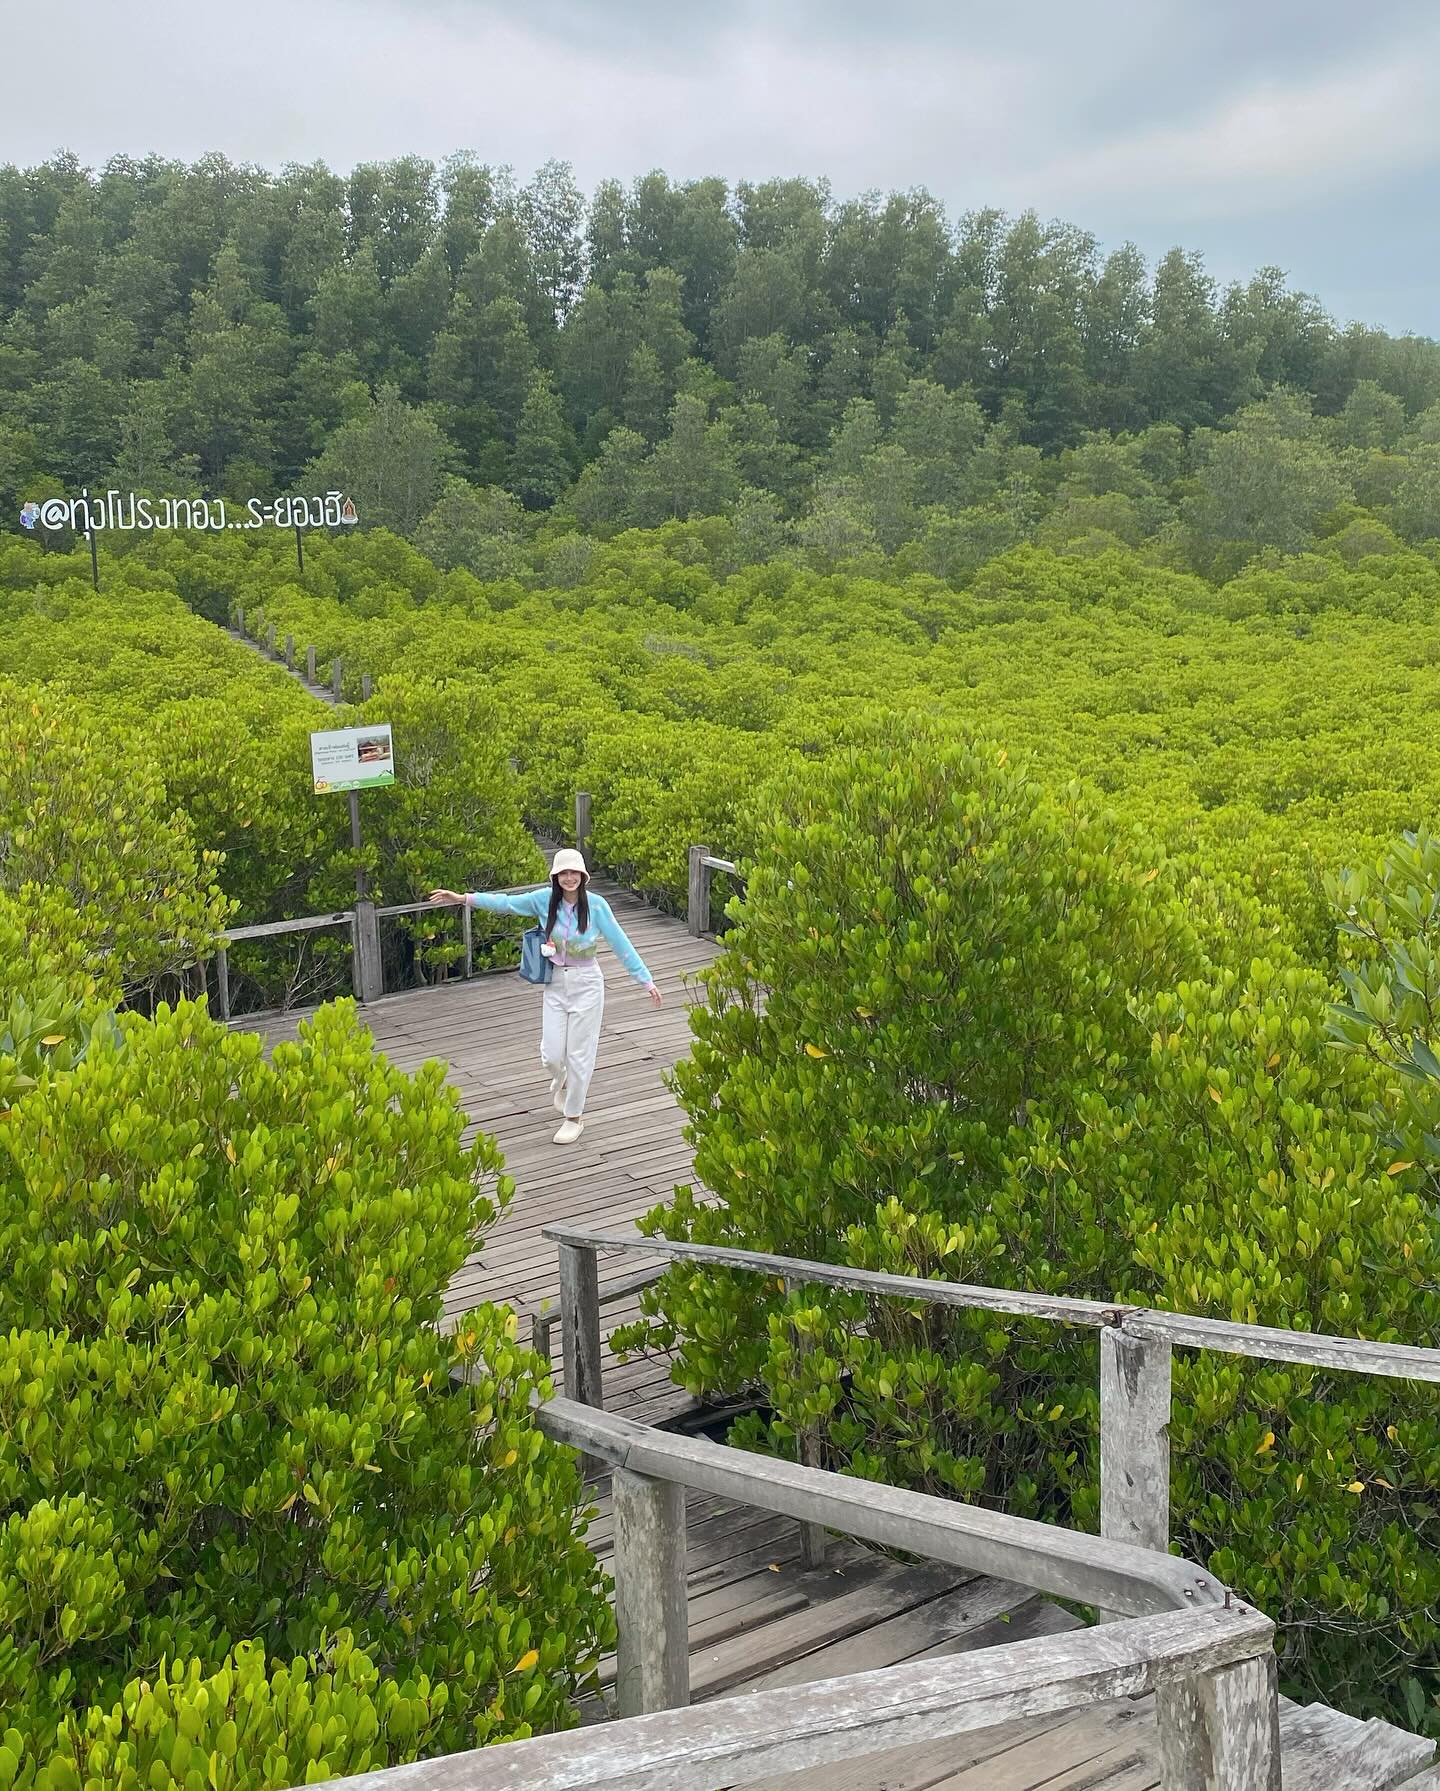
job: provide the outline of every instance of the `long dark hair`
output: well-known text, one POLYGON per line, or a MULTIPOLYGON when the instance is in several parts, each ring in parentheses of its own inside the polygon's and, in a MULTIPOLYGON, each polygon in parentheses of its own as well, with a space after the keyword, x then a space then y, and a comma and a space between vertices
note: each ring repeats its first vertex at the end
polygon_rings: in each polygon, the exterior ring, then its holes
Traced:
MULTIPOLYGON (((547 940, 551 937, 563 898, 563 893, 558 878, 552 876, 548 913, 544 931, 547 940)), ((587 932, 589 925, 588 880, 583 880, 577 893, 576 914, 579 932, 587 932)))

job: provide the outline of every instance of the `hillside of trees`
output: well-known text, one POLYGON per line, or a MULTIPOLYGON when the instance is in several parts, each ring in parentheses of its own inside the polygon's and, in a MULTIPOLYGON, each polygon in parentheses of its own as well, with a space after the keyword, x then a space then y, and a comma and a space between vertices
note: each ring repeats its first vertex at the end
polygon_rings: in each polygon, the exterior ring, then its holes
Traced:
POLYGON ((961 583, 990 556, 1026 540, 1082 551, 1124 542, 1166 562, 1224 577, 1265 547, 1293 553, 1358 513, 1408 543, 1440 535, 1440 345, 1335 322, 1273 268, 1221 291, 1197 255, 1176 247, 1153 268, 1128 244, 1106 253, 1083 228, 982 210, 953 223, 925 191, 839 202, 822 182, 606 181, 587 202, 566 165, 549 163, 527 182, 459 155, 439 167, 415 157, 335 175, 319 164, 272 174, 224 162, 113 161, 97 173, 64 156, 34 169, 0 168, 0 502, 93 487, 251 497, 337 486, 357 499, 363 519, 414 537, 441 563, 496 577, 522 546, 718 514, 732 518, 739 564, 792 552, 821 567, 875 555, 961 583))

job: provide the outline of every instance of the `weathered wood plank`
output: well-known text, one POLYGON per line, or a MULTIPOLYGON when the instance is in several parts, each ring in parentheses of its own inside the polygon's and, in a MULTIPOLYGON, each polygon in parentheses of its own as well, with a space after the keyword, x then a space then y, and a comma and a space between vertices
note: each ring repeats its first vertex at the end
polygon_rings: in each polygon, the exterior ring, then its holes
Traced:
POLYGON ((843 1574, 812 1570, 791 1576, 790 1592, 800 1591, 804 1606, 762 1627, 751 1626, 717 1645, 699 1647, 691 1666, 691 1683, 696 1700, 744 1686, 750 1690, 753 1680, 800 1659, 831 1643, 858 1635, 891 1618, 935 1601, 954 1588, 957 1571, 924 1567, 903 1567, 877 1559, 870 1567, 843 1574), (864 1583, 852 1583, 864 1573, 864 1583))
POLYGON ((722 1700, 705 1705, 393 1768, 347 1781, 351 1791, 711 1791, 870 1753, 1145 1693, 1182 1675, 1219 1673, 1269 1647, 1274 1627, 1254 1613, 1215 1609, 1167 1615, 1018 1644, 1013 1647, 722 1700))
POLYGON ((1157 1687, 1157 1716, 1163 1782, 1169 1791, 1281 1791, 1281 1764, 1275 1657, 1267 1650, 1266 1655, 1174 1679, 1157 1687))
POLYGON ((586 1406, 599 1407, 603 1402, 601 1383, 601 1358, 595 1253, 578 1247, 561 1246, 559 1264, 561 1330, 565 1382, 570 1398, 586 1406))
POLYGON ((1125 1329, 1136 1338, 1161 1340, 1167 1343, 1302 1365, 1431 1382, 1440 1381, 1440 1350, 1394 1343, 1380 1343, 1270 1327, 1245 1325, 1148 1309, 1126 1318, 1125 1329))
POLYGON ((1168 1430, 1171 1411, 1171 1349, 1164 1340, 1138 1339, 1116 1327, 1100 1333, 1100 1383, 1101 1533, 1106 1537, 1146 1549, 1167 1552, 1169 1543, 1170 1456, 1168 1430))
MULTIPOLYGON (((1093 1718, 1088 1712, 1079 1717, 1068 1713, 1031 1722, 1006 1724, 970 1734, 870 1755, 785 1777, 782 1791, 907 1791, 962 1791, 1017 1791, 1017 1779, 1006 1767, 1017 1752, 1048 1736, 1061 1736, 1093 1718)), ((1031 1773, 1022 1791, 1035 1791, 1037 1776, 1031 1773)))
POLYGON ((969 1577, 946 1592, 872 1624, 857 1633, 839 1638, 794 1660, 745 1679, 744 1690, 757 1691, 871 1670, 928 1655, 945 1646, 947 1652, 961 1652, 967 1640, 996 1619, 1038 1600, 1026 1589, 969 1577))
POLYGON ((1284 1764, 1283 1791, 1392 1791, 1393 1786, 1415 1791, 1414 1775, 1434 1761, 1435 1743, 1379 1721, 1362 1722, 1318 1705, 1301 1711, 1281 1710, 1280 1725, 1284 1764))
POLYGON ((718 1246, 673 1243, 659 1238, 619 1238, 589 1227, 549 1226, 543 1233, 548 1239, 603 1248, 619 1248, 662 1256, 670 1260, 738 1268, 781 1278, 793 1286, 833 1286, 877 1295, 1096 1327, 1111 1325, 1122 1308, 1113 1304, 875 1272, 806 1262, 766 1252, 751 1252, 718 1246))
POLYGON ((615 1471, 612 1488, 615 1519, 615 1607, 618 1633, 617 1700, 621 1717, 685 1707, 690 1696, 685 1559, 685 1497, 683 1488, 620 1470, 615 1471))
POLYGON ((940 1500, 898 1488, 850 1480, 785 1462, 648 1430, 615 1415, 596 1413, 565 1398, 541 1408, 537 1418, 546 1432, 598 1457, 659 1478, 670 1478, 933 1561, 960 1566, 987 1577, 1014 1581, 1054 1596, 1132 1615, 1204 1606, 1224 1596, 1219 1584, 1181 1560, 974 1506, 940 1500))

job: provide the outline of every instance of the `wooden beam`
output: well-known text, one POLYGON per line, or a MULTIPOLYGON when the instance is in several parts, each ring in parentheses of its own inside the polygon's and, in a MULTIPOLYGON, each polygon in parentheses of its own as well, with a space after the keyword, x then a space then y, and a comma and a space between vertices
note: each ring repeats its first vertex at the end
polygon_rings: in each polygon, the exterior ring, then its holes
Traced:
POLYGON ((1199 1609, 1220 1602, 1227 1595, 1223 1584, 1181 1559, 984 1508, 802 1466, 648 1428, 614 1414, 596 1411, 565 1397, 537 1408, 536 1421, 549 1435, 615 1467, 668 1480, 861 1539, 1108 1611, 1139 1617, 1165 1610, 1199 1609))
POLYGON ((553 1242, 582 1242, 592 1247, 661 1255, 672 1260, 734 1267, 784 1279, 789 1286, 826 1285, 925 1303, 957 1306, 1099 1327, 1110 1327, 1125 1309, 1095 1301, 1043 1295, 818 1264, 768 1253, 704 1245, 674 1243, 663 1239, 615 1234, 578 1227, 550 1226, 541 1234, 553 1242))
POLYGON ((353 930, 354 961, 353 966, 353 980, 356 999, 363 1004, 378 1000, 384 993, 383 969, 376 909, 372 902, 361 899, 356 902, 353 930))
POLYGON ((615 1608, 618 1636, 616 1686, 619 1715, 625 1717, 684 1707, 690 1703, 686 1550, 686 1495, 683 1486, 617 1469, 613 1477, 615 1608))
POLYGON ((350 924, 354 918, 354 910, 342 910, 331 914, 228 928, 222 936, 228 944, 249 940, 350 924))
POLYGON ((706 861, 707 850, 704 846, 692 844, 689 849, 687 903, 687 926, 692 937, 701 937, 709 930, 709 905, 711 874, 706 861))
POLYGON ((1160 1747, 1163 1791, 1282 1791, 1276 1661, 1268 1647, 1261 1656, 1219 1667, 1211 1667, 1159 1685, 1156 1710, 1160 1747))
POLYGON ((1168 1429, 1171 1412, 1171 1351, 1168 1342, 1133 1337, 1117 1327, 1101 1331, 1100 1396, 1101 1535, 1144 1549, 1169 1552, 1170 1455, 1168 1429))
POLYGON ((603 1408, 596 1252, 583 1245, 560 1245, 559 1256, 559 1287, 566 1400, 581 1408, 603 1408))
MULTIPOLYGON (((1264 1617, 1237 1608, 1184 1613, 1059 1635, 714 1702, 443 1757, 328 1782, 333 1791, 651 1791, 722 1791, 723 1787, 778 1779, 791 1773, 1147 1693, 1186 1675, 1217 1674, 1270 1648, 1274 1628, 1264 1617)), ((1247 1791, 1259 1782, 1252 1777, 1233 1779, 1233 1791, 1247 1791)))
POLYGON ((1147 1309, 1127 1314, 1124 1329, 1136 1338, 1161 1340, 1173 1345, 1213 1350, 1261 1359, 1396 1378, 1440 1383, 1440 1350, 1389 1342, 1339 1338, 1324 1334, 1236 1323, 1147 1309))

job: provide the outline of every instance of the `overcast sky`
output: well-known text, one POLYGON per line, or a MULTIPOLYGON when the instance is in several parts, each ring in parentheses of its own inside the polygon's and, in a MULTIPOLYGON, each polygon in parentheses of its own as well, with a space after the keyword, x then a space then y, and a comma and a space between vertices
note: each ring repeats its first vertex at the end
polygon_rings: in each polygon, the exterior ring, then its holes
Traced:
POLYGON ((667 0, 299 0, 196 7, 193 0, 0 0, 0 27, 13 55, 0 114, 0 160, 31 164, 64 146, 94 165, 116 152, 194 158, 210 150, 269 166, 319 159, 342 171, 358 161, 468 149, 526 175, 551 156, 572 161, 582 186, 662 168, 673 177, 827 175, 837 195, 925 185, 956 214, 981 204, 1035 210, 1089 227, 1109 247, 1130 238, 1153 258, 1175 242, 1200 250, 1222 280, 1276 263, 1338 315, 1440 336, 1440 241, 1433 224, 1440 162, 1440 6, 1422 0, 1012 0, 980 6, 968 0, 773 0, 702 6, 667 0))

